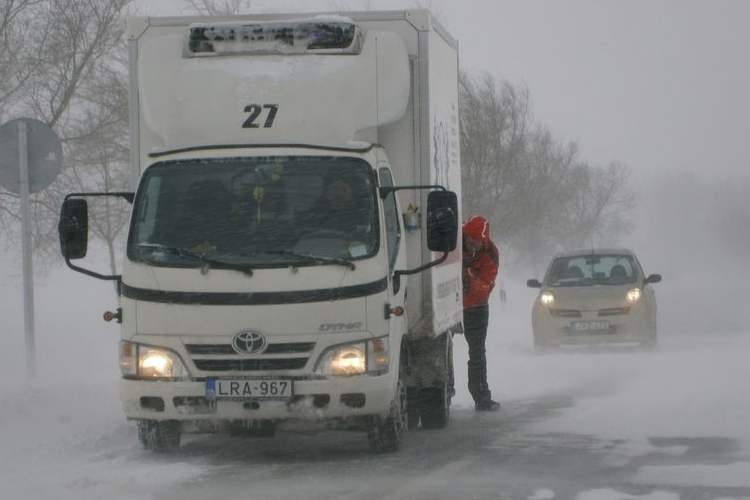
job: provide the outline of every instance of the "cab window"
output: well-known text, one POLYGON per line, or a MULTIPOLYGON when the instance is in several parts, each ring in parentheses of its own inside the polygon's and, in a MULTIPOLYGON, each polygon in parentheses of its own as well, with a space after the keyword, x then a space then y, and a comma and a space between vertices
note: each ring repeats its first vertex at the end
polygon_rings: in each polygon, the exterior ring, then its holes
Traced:
MULTIPOLYGON (((383 201, 385 224, 387 244, 389 271, 393 273, 401 238, 397 204, 395 191, 391 191, 383 201)), ((380 185, 383 187, 393 186, 392 176, 388 168, 379 168, 380 185)))

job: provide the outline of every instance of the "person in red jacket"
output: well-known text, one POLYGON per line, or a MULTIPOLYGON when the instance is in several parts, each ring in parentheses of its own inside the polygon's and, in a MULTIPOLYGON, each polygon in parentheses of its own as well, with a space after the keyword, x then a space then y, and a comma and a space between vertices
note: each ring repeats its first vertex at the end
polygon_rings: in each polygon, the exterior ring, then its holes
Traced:
POLYGON ((473 216, 462 226, 463 244, 463 308, 464 332, 469 348, 468 373, 468 388, 475 402, 476 411, 497 411, 501 404, 492 400, 487 381, 486 356, 485 341, 487 333, 489 312, 488 300, 494 287, 499 267, 499 250, 490 238, 490 226, 488 221, 480 216, 473 216))

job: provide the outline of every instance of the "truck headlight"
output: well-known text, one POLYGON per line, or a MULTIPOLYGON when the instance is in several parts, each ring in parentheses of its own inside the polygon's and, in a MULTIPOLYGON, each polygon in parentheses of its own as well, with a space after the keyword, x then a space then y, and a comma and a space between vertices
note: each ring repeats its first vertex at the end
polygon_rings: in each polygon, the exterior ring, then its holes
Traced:
POLYGON ((630 303, 635 303, 639 301, 641 297, 641 290, 638 288, 633 288, 626 293, 626 300, 630 303))
POLYGON ((540 300, 541 304, 548 307, 552 305, 554 302, 554 296, 551 292, 547 291, 543 291, 540 296, 540 300))
POLYGON ((339 348, 332 351, 328 359, 331 373, 338 375, 351 375, 364 373, 366 369, 366 355, 362 345, 347 346, 339 348))
POLYGON ((128 376, 134 376, 146 378, 176 378, 190 376, 183 362, 177 353, 168 349, 153 347, 127 341, 120 341, 120 365, 122 374, 128 376))
POLYGON ((321 375, 348 376, 368 373, 373 374, 382 374, 387 372, 389 368, 389 342, 387 337, 335 346, 324 352, 321 356, 315 368, 315 373, 321 375))

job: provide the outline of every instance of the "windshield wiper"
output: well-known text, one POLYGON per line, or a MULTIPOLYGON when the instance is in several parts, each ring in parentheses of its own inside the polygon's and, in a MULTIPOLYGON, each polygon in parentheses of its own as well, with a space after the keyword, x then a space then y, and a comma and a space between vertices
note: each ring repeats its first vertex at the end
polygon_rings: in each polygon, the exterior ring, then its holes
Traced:
POLYGON ((228 262, 215 259, 209 258, 202 254, 185 248, 177 247, 151 243, 143 243, 136 245, 140 248, 155 250, 159 250, 173 255, 198 261, 203 264, 202 272, 211 267, 218 269, 225 269, 236 270, 252 276, 252 269, 246 266, 242 266, 228 262))
POLYGON ((344 258, 323 256, 317 256, 315 255, 284 250, 274 250, 263 252, 267 254, 279 255, 302 259, 307 262, 312 262, 322 264, 336 264, 345 266, 352 270, 356 270, 356 265, 350 260, 344 258))

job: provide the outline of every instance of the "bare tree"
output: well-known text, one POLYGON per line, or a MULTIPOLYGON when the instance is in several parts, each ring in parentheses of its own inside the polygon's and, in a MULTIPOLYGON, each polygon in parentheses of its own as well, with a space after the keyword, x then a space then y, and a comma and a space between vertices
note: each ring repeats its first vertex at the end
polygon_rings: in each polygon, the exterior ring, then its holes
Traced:
POLYGON ((554 138, 549 130, 542 126, 537 126, 529 136, 526 149, 523 155, 522 168, 515 187, 513 199, 506 200, 501 209, 504 212, 498 215, 503 234, 507 234, 506 261, 512 261, 536 268, 547 259, 551 248, 559 247, 550 229, 565 225, 565 219, 559 217, 559 207, 567 202, 567 194, 560 186, 561 181, 571 169, 578 156, 578 149, 576 143, 562 143, 554 138))
MULTIPOLYGON (((85 130, 71 141, 69 161, 71 165, 53 186, 58 193, 54 198, 58 199, 70 192, 106 192, 127 190, 129 183, 129 137, 127 133, 127 88, 124 76, 115 71, 107 77, 103 76, 90 84, 82 94, 93 104, 84 111, 89 122, 100 124, 95 130, 85 130)), ((129 206, 124 200, 106 197, 97 199, 90 199, 91 207, 90 230, 93 237, 104 243, 108 251, 110 271, 116 273, 118 257, 116 249, 122 247, 119 240, 123 235, 128 220, 129 206)))
POLYGON ((546 127, 532 123, 529 91, 504 81, 498 86, 494 78, 486 73, 478 82, 463 73, 460 78, 460 95, 463 207, 465 214, 482 213, 494 222, 496 236, 503 244, 506 262, 537 268, 556 250, 578 247, 590 242, 607 243, 615 241, 629 229, 628 214, 634 205, 634 198, 627 185, 629 168, 615 162, 605 169, 594 167, 579 158, 578 146, 572 142, 564 143, 555 139, 546 127))
POLYGON ((0 122, 2 120, 9 107, 33 72, 34 64, 34 53, 25 42, 24 27, 33 17, 32 12, 37 10, 40 0, 0 0, 0 122))
MULTIPOLYGON (((1 0, 3 4, 3 21, 9 41, 8 47, 18 47, 20 55, 14 59, 4 58, 22 71, 23 84, 0 88, 0 103, 5 103, 3 121, 7 116, 27 116, 36 118, 52 126, 63 143, 65 166, 75 168, 65 170, 58 180, 45 190, 32 195, 33 238, 37 259, 44 265, 59 261, 58 243, 55 229, 61 199, 64 192, 85 190, 91 181, 84 169, 92 166, 109 171, 104 178, 113 183, 102 190, 121 189, 121 176, 114 171, 124 168, 122 151, 127 149, 127 104, 126 73, 122 57, 116 57, 122 39, 124 10, 131 0, 1 0)), ((0 232, 7 236, 6 243, 14 246, 18 236, 19 199, 16 195, 0 189, 0 232)), ((113 228, 112 232, 117 235, 122 230, 113 228)))
POLYGON ((517 89, 506 82, 502 84, 501 91, 497 90, 494 78, 486 73, 479 82, 462 73, 459 80, 460 88, 460 113, 462 117, 460 132, 462 149, 462 183, 465 192, 470 193, 463 201, 463 210, 466 215, 475 212, 495 215, 501 204, 513 189, 515 182, 523 175, 521 162, 528 138, 528 131, 531 121, 528 89, 517 89))
POLYGON ((627 188, 630 171, 623 164, 613 162, 606 168, 593 168, 583 162, 575 165, 563 181, 564 189, 570 193, 576 193, 576 196, 569 197, 559 213, 567 223, 557 226, 556 236, 562 249, 572 249, 605 244, 616 239, 618 235, 627 232, 632 226, 624 216, 634 208, 635 198, 631 190, 627 188))
POLYGON ((198 14, 205 15, 227 15, 240 13, 244 10, 250 10, 251 6, 251 0, 185 0, 198 14))

